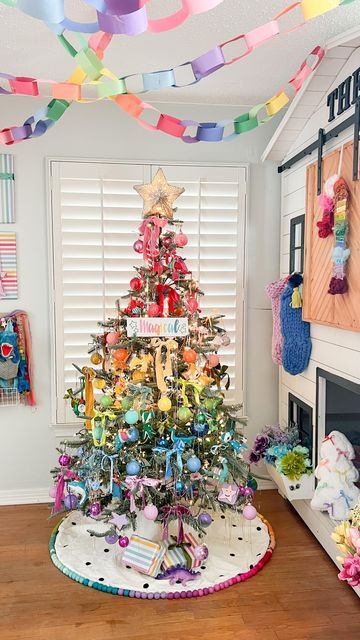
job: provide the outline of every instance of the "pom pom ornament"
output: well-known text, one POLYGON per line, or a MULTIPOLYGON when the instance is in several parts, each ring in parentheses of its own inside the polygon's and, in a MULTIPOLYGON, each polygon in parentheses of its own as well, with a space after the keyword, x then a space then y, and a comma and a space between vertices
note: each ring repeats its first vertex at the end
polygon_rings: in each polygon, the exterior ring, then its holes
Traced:
POLYGON ((140 470, 140 464, 135 460, 133 460, 126 464, 126 473, 130 476, 135 476, 139 474, 140 470))
POLYGON ((91 363, 95 365, 97 365, 101 364, 103 359, 99 352, 95 352, 91 355, 90 359, 91 363))
POLYGON ((166 396, 162 396, 159 400, 158 403, 158 407, 161 411, 166 412, 170 411, 170 410, 172 406, 171 400, 167 397, 166 396))
POLYGON ((147 520, 154 521, 155 521, 158 515, 158 510, 156 506, 152 504, 148 505, 146 505, 143 511, 144 516, 147 520))

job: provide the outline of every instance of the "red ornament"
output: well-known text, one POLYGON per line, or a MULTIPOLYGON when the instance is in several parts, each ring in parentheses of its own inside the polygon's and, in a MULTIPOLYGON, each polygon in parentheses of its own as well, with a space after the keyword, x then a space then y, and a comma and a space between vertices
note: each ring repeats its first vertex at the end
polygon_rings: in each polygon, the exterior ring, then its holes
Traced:
POLYGON ((184 309, 180 307, 176 307, 174 311, 174 316, 179 317, 183 316, 184 314, 184 309))
POLYGON ((131 279, 130 284, 130 288, 135 291, 138 291, 142 289, 143 285, 143 284, 142 280, 138 277, 135 277, 131 279))
POLYGON ((178 247, 185 247, 188 243, 188 237, 184 234, 182 232, 178 232, 180 233, 175 234, 174 239, 175 242, 178 247))
POLYGON ((142 253, 143 251, 143 241, 139 239, 134 242, 133 247, 134 251, 138 253, 142 253))
POLYGON ((154 303, 150 303, 148 307, 148 313, 150 317, 155 317, 159 316, 160 310, 160 308, 158 304, 154 303))
POLYGON ((195 351, 193 349, 189 348, 185 349, 184 348, 183 356, 184 362, 188 363, 188 364, 197 362, 196 361, 197 355, 195 351))
POLYGON ((169 236, 164 236, 162 239, 162 245, 166 248, 170 248, 174 241, 174 236, 172 235, 173 236, 167 235, 169 236))
POLYGON ((114 345, 118 342, 120 337, 120 333, 118 332, 111 332, 106 335, 106 343, 109 345, 114 345))
POLYGON ((207 363, 209 368, 215 367, 219 364, 220 360, 219 361, 219 356, 215 354, 210 354, 207 359, 208 361, 207 363))
POLYGON ((199 308, 198 302, 197 302, 196 298, 192 297, 187 298, 186 305, 188 309, 191 314, 195 313, 199 308))

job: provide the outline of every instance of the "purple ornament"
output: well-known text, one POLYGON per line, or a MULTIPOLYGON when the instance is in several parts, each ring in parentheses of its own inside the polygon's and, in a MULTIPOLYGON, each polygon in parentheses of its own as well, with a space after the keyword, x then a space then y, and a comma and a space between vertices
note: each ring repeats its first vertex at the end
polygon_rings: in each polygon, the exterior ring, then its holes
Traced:
POLYGON ((246 504, 243 510, 243 517, 247 520, 252 520, 256 517, 257 513, 256 509, 250 504, 246 504))
POLYGON ((95 502, 90 506, 89 511, 90 515, 94 517, 98 516, 101 512, 101 505, 99 502, 95 502))
POLYGON ((71 494, 67 494, 64 500, 64 504, 67 509, 72 510, 77 508, 78 504, 78 499, 75 495, 71 494))
POLYGON ((252 497, 254 494, 254 490, 250 487, 245 487, 242 495, 244 495, 246 497, 252 497))
POLYGON ((110 544, 110 545, 114 544, 118 541, 119 537, 115 532, 114 534, 112 534, 105 536, 105 539, 106 543, 110 544))
POLYGON ((206 560, 208 558, 209 552, 208 547, 204 544, 197 546, 194 550, 194 554, 196 559, 202 562, 206 560))
POLYGON ((239 485, 239 491, 240 495, 244 496, 245 494, 245 489, 247 488, 242 485, 239 485))
POLYGON ((198 521, 201 526, 206 528, 207 527, 213 522, 213 520, 210 514, 206 512, 201 512, 198 517, 198 521))
POLYGON ((134 251, 138 253, 142 253, 143 249, 143 241, 139 239, 134 242, 133 247, 134 251))
POLYGON ((71 457, 67 454, 65 453, 61 455, 60 456, 58 459, 60 466, 66 467, 70 464, 71 460, 71 457))
POLYGON ((128 546, 129 542, 129 538, 126 536, 121 536, 118 542, 120 547, 125 548, 128 546))

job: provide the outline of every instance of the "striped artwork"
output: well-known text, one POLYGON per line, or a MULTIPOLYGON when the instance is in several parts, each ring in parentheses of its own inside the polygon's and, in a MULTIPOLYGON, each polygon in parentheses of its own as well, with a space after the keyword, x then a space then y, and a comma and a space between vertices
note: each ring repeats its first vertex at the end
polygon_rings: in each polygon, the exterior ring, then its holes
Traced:
POLYGON ((0 154, 0 224, 15 223, 14 191, 14 156, 10 154, 0 154))
POLYGON ((17 271, 16 250, 16 233, 4 233, 0 232, 0 298, 13 299, 17 299, 18 295, 17 271))

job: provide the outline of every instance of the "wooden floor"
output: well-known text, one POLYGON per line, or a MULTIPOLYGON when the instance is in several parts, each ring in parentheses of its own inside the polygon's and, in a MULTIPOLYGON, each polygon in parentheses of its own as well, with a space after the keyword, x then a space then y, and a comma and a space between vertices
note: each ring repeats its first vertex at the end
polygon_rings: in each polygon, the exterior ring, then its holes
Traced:
POLYGON ((274 490, 257 493, 258 508, 273 525, 278 545, 272 559, 261 572, 251 579, 215 594, 197 599, 172 601, 143 601, 115 596, 84 587, 66 577, 55 568, 49 558, 47 546, 50 531, 55 521, 47 522, 47 505, 31 505, 0 508, 0 640, 232 640, 355 640, 360 638, 360 602, 351 589, 337 579, 337 569, 292 508, 274 490))

